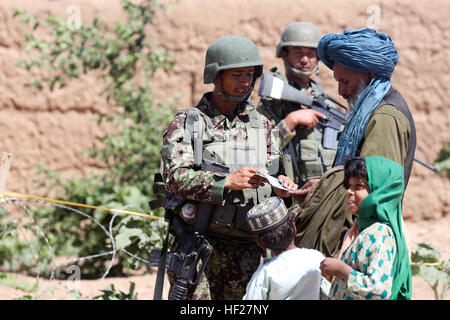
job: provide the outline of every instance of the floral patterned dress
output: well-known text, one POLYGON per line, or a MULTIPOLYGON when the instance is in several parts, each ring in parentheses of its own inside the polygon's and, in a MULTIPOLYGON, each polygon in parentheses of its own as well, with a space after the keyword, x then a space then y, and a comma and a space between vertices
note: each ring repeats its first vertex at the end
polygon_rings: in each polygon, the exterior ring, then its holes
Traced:
POLYGON ((354 269, 349 275, 347 281, 342 278, 335 277, 329 293, 330 299, 344 300, 363 299, 389 299, 391 295, 392 281, 392 269, 396 252, 396 241, 392 229, 385 224, 377 222, 364 229, 355 239, 351 245, 345 251, 341 259, 354 269))

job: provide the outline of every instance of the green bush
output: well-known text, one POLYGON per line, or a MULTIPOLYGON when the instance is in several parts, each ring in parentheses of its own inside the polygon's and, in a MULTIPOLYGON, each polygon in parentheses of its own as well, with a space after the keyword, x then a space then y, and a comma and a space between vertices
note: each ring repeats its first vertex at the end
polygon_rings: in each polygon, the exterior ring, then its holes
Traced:
POLYGON ((429 285, 434 293, 435 299, 445 299, 446 293, 450 283, 450 267, 449 260, 445 261, 441 259, 441 255, 437 249, 432 244, 420 243, 418 246, 417 250, 411 253, 411 263, 412 275, 421 276, 429 285), (440 282, 441 286, 441 293, 438 288, 440 282))
MULTIPOLYGON (((106 100, 117 108, 117 112, 99 115, 98 124, 106 123, 114 128, 113 133, 100 137, 86 153, 88 157, 98 160, 103 164, 103 173, 77 179, 63 179, 56 172, 40 164, 39 171, 42 175, 37 181, 37 186, 46 189, 46 196, 73 202, 119 209, 131 204, 137 205, 129 210, 145 212, 148 207, 147 202, 153 198, 152 189, 153 175, 159 170, 162 135, 176 111, 177 98, 169 99, 163 103, 155 104, 150 85, 154 73, 159 69, 169 71, 175 63, 174 54, 149 40, 148 28, 157 12, 162 9, 169 10, 173 3, 164 5, 154 0, 142 0, 139 4, 129 0, 122 0, 123 9, 128 15, 128 19, 115 22, 111 28, 97 15, 90 24, 83 24, 78 28, 71 28, 63 19, 51 14, 44 20, 15 8, 12 16, 20 18, 21 22, 32 27, 31 32, 25 35, 26 49, 33 53, 33 58, 17 62, 19 66, 28 70, 37 68, 45 71, 40 78, 31 80, 27 85, 40 90, 47 87, 52 90, 70 85, 70 81, 88 73, 94 73, 100 77, 106 100), (39 28, 44 28, 50 32, 52 40, 36 39, 34 31, 39 28)), ((112 250, 111 240, 97 224, 84 216, 60 207, 49 206, 32 208, 33 221, 44 231, 54 255, 59 256, 82 257, 112 250)), ((137 216, 122 216, 114 220, 113 231, 117 246, 148 261, 150 249, 161 246, 165 225, 163 221, 154 222, 137 216)), ((83 277, 98 277, 106 268, 111 255, 79 261, 83 277)), ((140 261, 121 252, 114 263, 110 275, 125 275, 129 267, 141 267, 140 261)), ((81 209, 96 220, 107 229, 113 214, 102 210, 81 209)), ((2 244, 12 237, 3 237, 0 241, 0 254, 4 261, 8 261, 6 252, 13 250, 13 244, 2 244), (2 246, 9 248, 1 252, 2 246)), ((41 249, 45 249, 43 237, 36 237, 41 249)), ((159 211, 151 214, 161 216, 163 212, 159 211)), ((12 251, 10 259, 17 259, 12 251)))
POLYGON ((135 288, 135 284, 134 282, 130 282, 130 286, 129 293, 125 293, 121 291, 120 292, 116 292, 115 286, 111 283, 106 289, 102 290, 103 294, 95 297, 92 299, 97 300, 137 300, 138 298, 138 293, 134 292, 135 288))
POLYGON ((435 166, 437 167, 440 172, 445 172, 448 178, 450 179, 450 141, 447 141, 444 146, 441 150, 439 155, 435 162, 435 166))

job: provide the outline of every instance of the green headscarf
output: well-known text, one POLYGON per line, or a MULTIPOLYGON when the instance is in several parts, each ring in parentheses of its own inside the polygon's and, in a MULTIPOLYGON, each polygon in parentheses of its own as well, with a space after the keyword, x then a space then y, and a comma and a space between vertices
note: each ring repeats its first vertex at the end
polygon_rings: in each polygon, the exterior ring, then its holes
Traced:
POLYGON ((375 222, 379 222, 388 225, 393 231, 395 237, 397 248, 397 252, 395 256, 393 268, 393 279, 392 290, 390 300, 396 300, 411 299, 412 290, 411 273, 408 252, 401 226, 401 205, 404 188, 403 167, 399 164, 386 158, 380 157, 365 157, 368 176, 368 183, 370 191, 369 195, 363 200, 357 218, 358 228, 360 232, 375 222))

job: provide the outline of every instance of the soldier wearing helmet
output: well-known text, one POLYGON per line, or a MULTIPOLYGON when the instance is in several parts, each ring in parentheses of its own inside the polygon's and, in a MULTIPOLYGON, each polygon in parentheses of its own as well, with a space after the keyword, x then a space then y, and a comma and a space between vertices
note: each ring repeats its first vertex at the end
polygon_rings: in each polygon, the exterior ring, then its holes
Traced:
MULTIPOLYGON (((280 172, 278 147, 271 137, 271 125, 267 118, 260 114, 248 100, 257 78, 261 76, 263 66, 256 45, 249 39, 238 36, 227 36, 214 41, 206 52, 204 72, 204 84, 214 83, 214 90, 204 94, 199 103, 195 107, 182 110, 177 114, 164 134, 161 153, 163 162, 163 178, 167 192, 188 200, 189 208, 188 213, 181 210, 180 216, 190 228, 196 228, 208 216, 206 235, 214 249, 205 269, 204 277, 199 287, 208 288, 212 299, 241 299, 245 293, 246 286, 253 273, 258 267, 262 252, 255 242, 255 236, 251 231, 245 220, 247 211, 255 205, 274 194, 283 197, 289 197, 288 192, 270 186, 265 178, 256 174, 257 171, 266 171, 271 175, 277 176, 279 181, 293 189, 297 187, 290 178, 277 174, 280 172)), ((188 299, 206 297, 198 289, 195 295, 195 286, 188 286, 188 299)), ((175 251, 182 245, 176 236, 171 251, 175 251)), ((173 285, 177 275, 169 273, 169 280, 173 285)))
MULTIPOLYGON (((258 105, 258 110, 270 120, 274 128, 279 134, 280 139, 279 143, 284 152, 283 163, 286 173, 300 186, 304 185, 307 181, 321 177, 324 172, 331 168, 336 152, 335 150, 324 148, 322 144, 322 133, 315 126, 319 120, 326 118, 323 114, 296 103, 263 97, 258 105)), ((280 41, 276 49, 276 57, 281 58, 284 64, 285 74, 275 68, 271 69, 274 75, 305 93, 311 96, 317 96, 325 93, 320 83, 310 77, 319 73, 320 63, 317 54, 317 46, 321 36, 319 29, 313 24, 305 22, 294 22, 286 27, 282 33, 280 41)), ((327 100, 330 105, 334 104, 327 100)))

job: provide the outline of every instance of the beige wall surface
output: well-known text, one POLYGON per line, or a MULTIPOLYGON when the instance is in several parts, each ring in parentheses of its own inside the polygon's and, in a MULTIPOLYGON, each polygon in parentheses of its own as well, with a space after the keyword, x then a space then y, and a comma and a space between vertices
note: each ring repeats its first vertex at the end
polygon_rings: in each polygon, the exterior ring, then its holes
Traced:
MULTIPOLYGON (((199 100, 203 92, 212 89, 202 83, 204 55, 209 44, 220 37, 233 34, 251 38, 258 46, 267 72, 272 66, 282 67, 280 60, 275 58, 275 49, 283 29, 293 21, 307 21, 316 24, 323 34, 371 26, 391 36, 399 52, 400 58, 392 78, 393 86, 402 93, 409 105, 416 123, 417 135, 417 157, 432 164, 445 140, 450 140, 450 110, 448 94, 450 90, 450 4, 447 0, 377 1, 352 1, 250 0, 244 1, 226 0, 181 0, 169 13, 160 12, 149 32, 152 40, 177 53, 177 65, 167 74, 158 71, 153 83, 156 99, 161 100, 181 93, 180 108, 190 107, 199 100)), ((69 20, 68 6, 73 5, 79 6, 81 23, 89 23, 97 9, 99 15, 109 22, 125 18, 118 0, 63 0, 1 0, 0 5, 0 135, 0 151, 12 153, 13 159, 6 190, 34 194, 38 192, 33 181, 36 177, 36 165, 41 162, 65 176, 80 176, 98 168, 98 164, 79 154, 107 129, 98 127, 92 119, 100 111, 114 110, 100 95, 101 85, 94 75, 87 75, 62 90, 36 92, 23 86, 27 81, 39 75, 37 71, 28 72, 15 66, 16 60, 31 56, 24 48, 24 29, 12 15, 12 7, 23 8, 29 12, 43 17, 50 12, 69 20)), ((412 219, 436 219, 446 216, 450 210, 450 182, 415 162, 405 199, 404 217, 412 219)), ((329 94, 337 98, 337 87, 330 71, 323 64, 318 79, 329 94)), ((257 94, 253 92, 252 101, 257 103, 257 94)))

